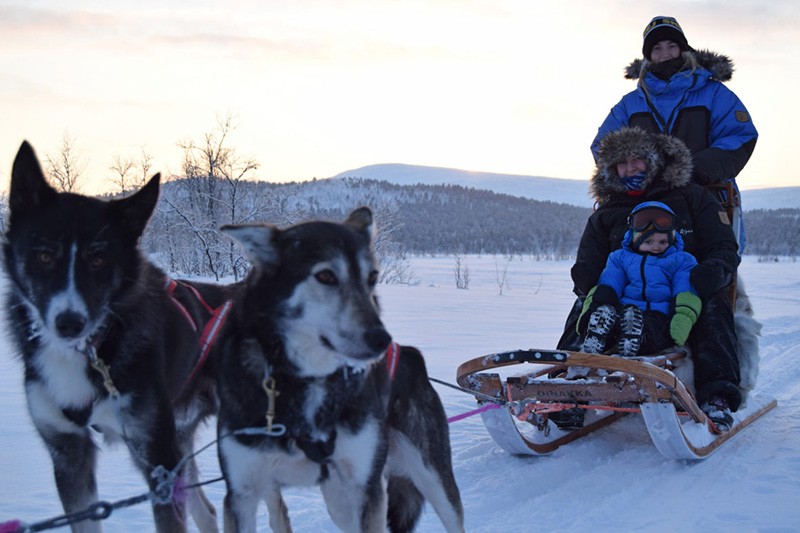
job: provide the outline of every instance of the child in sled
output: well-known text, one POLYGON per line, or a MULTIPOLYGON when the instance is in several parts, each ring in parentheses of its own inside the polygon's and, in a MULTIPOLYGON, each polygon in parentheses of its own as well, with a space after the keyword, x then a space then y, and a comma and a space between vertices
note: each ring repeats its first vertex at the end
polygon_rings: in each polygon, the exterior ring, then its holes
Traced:
POLYGON ((584 302, 577 324, 577 330, 582 339, 582 352, 602 354, 610 348, 613 353, 628 356, 656 353, 673 345, 684 345, 701 311, 702 304, 690 282, 690 272, 698 264, 694 256, 683 250, 683 240, 675 228, 675 214, 665 203, 648 200, 636 206, 630 213, 627 230, 620 249, 611 253, 595 287, 590 290, 584 302))

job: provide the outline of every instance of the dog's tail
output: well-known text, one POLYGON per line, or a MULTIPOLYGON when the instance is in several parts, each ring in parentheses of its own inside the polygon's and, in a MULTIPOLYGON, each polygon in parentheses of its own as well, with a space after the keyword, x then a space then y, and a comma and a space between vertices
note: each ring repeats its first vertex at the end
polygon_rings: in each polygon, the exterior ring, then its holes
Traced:
POLYGON ((388 481, 388 512, 387 519, 389 530, 393 533, 407 532, 413 530, 421 514, 425 501, 423 496, 420 492, 408 478, 391 476, 388 481))

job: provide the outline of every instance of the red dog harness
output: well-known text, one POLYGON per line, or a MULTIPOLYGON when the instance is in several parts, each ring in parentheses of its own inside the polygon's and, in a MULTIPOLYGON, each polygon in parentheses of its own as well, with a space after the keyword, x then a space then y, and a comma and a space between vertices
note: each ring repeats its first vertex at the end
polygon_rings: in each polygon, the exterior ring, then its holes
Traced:
POLYGON ((386 359, 387 369, 389 373, 390 380, 393 381, 397 368, 399 360, 400 354, 400 348, 399 344, 395 342, 391 342, 386 352, 386 359))
POLYGON ((197 332, 201 330, 201 325, 197 324, 185 305, 175 297, 174 292, 179 285, 189 290, 197 300, 211 315, 209 319, 202 327, 202 332, 199 339, 200 353, 197 363, 184 384, 184 388, 191 383, 204 364, 232 308, 233 302, 229 300, 225 301, 220 307, 213 308, 205 301, 197 290, 191 285, 165 277, 165 289, 175 307, 186 319, 193 331, 197 332))

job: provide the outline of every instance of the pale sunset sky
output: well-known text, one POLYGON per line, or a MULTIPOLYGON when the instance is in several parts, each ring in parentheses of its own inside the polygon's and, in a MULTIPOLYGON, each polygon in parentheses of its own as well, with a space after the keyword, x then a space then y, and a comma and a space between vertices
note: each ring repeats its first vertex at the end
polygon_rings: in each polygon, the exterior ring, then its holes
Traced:
POLYGON ((115 157, 136 158, 143 149, 153 156, 153 170, 168 175, 179 172, 182 152, 177 144, 215 130, 218 118, 231 115, 236 126, 230 141, 239 154, 259 161, 258 178, 274 182, 329 177, 350 169, 377 163, 404 163, 479 171, 587 180, 594 165, 588 146, 609 110, 636 82, 623 79, 623 67, 641 55, 642 29, 654 15, 676 16, 692 46, 727 54, 737 66, 729 86, 745 103, 761 135, 752 158, 738 180, 743 189, 800 185, 796 151, 800 121, 797 91, 800 86, 800 2, 794 0, 647 1, 549 0, 0 0, 0 188, 6 189, 14 156, 23 139, 30 141, 41 158, 58 153, 64 136, 70 136, 84 166, 83 191, 95 193, 112 189, 110 168, 115 157))

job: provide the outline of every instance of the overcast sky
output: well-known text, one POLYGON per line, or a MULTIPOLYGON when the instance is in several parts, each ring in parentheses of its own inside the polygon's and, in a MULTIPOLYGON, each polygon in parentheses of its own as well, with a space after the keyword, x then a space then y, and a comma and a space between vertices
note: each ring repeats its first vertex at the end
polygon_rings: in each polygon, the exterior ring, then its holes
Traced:
POLYGON ((137 157, 143 148, 154 157, 154 171, 178 173, 182 153, 177 144, 213 131, 220 116, 232 115, 237 126, 231 142, 241 155, 259 160, 258 178, 279 181, 325 178, 356 167, 380 163, 402 163, 560 178, 587 179, 594 165, 588 147, 607 112, 636 83, 622 78, 622 68, 641 55, 642 28, 655 15, 675 15, 692 45, 730 55, 737 65, 730 87, 745 102, 761 135, 754 154, 738 181, 743 188, 800 186, 796 149, 800 111, 797 104, 800 1, 685 1, 395 0, 114 0, 0 0, 0 185, 5 188, 14 156, 23 138, 30 141, 41 157, 56 154, 65 135, 73 139, 85 165, 85 190, 107 190, 113 157, 137 157))

